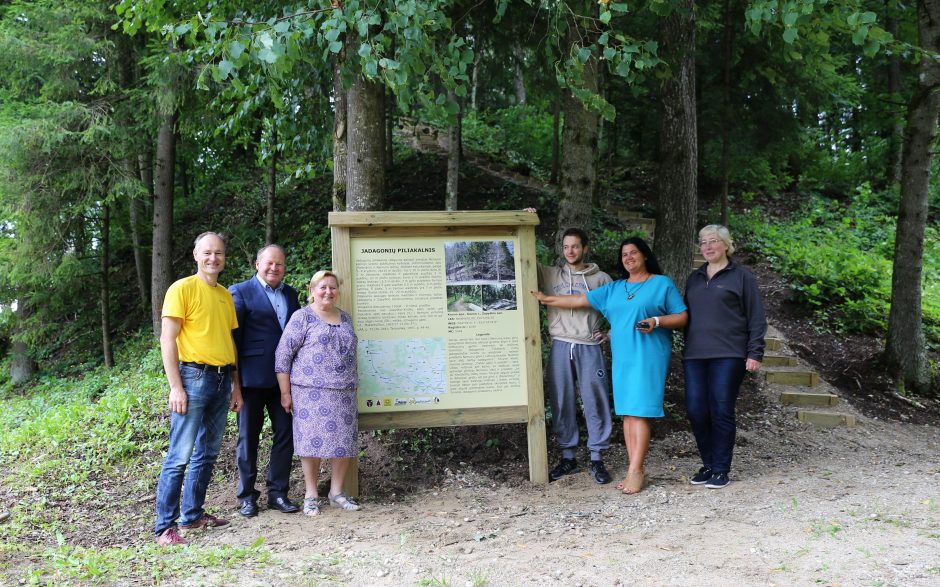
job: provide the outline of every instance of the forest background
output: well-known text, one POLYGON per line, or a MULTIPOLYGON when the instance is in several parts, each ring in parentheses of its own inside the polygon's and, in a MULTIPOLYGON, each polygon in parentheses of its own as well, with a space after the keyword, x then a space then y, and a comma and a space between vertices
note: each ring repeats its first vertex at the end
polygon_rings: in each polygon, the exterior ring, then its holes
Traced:
MULTIPOLYGON (((328 210, 511 209, 536 206, 542 219, 540 258, 550 263, 563 228, 588 226, 601 267, 617 273, 614 251, 625 233, 615 211, 630 208, 656 218, 655 252, 680 288, 687 274, 697 227, 723 221, 749 250, 778 270, 819 331, 870 334, 883 344, 875 364, 902 397, 937 396, 937 349, 940 344, 940 204, 933 151, 940 103, 940 1, 854 0, 653 0, 637 3, 578 1, 440 1, 174 2, 38 0, 0 2, 0 395, 4 403, 0 455, 18 471, 13 487, 48 485, 77 499, 90 481, 155 451, 165 440, 140 398, 164 395, 154 337, 166 286, 192 271, 191 239, 202 230, 219 230, 229 237, 226 285, 251 276, 254 253, 265 242, 279 242, 288 250, 290 284, 301 287, 314 271, 330 265, 328 210), (57 453, 76 424, 95 433, 57 453), (495 184, 468 180, 478 167, 505 179, 495 184), (417 150, 422 135, 434 135, 432 155, 417 150), (78 458, 91 465, 63 472, 61 463, 78 458)), ((41 533, 55 545, 56 527, 41 533)))

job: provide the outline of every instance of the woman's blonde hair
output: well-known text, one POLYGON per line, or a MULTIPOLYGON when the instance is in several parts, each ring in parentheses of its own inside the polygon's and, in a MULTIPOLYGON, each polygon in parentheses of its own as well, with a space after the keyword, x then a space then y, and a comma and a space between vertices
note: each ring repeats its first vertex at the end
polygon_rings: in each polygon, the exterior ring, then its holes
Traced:
POLYGON ((310 281, 307 286, 308 292, 307 302, 312 304, 314 300, 312 291, 319 283, 319 282, 328 277, 333 277, 336 281, 338 286, 340 283, 340 279, 336 274, 329 270, 319 270, 312 276, 310 281))
POLYGON ((704 227, 699 231, 699 242, 703 239, 705 235, 715 234, 727 247, 727 254, 730 255, 734 253, 735 249, 732 237, 729 230, 725 226, 717 224, 712 224, 704 227))

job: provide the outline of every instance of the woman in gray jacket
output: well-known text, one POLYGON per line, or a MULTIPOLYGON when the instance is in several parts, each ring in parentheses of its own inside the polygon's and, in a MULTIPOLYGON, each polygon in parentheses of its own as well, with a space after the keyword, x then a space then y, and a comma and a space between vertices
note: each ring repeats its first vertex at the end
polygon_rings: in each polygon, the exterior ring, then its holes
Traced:
POLYGON ((686 327, 683 360, 685 378, 687 415, 702 459, 703 466, 690 480, 692 484, 716 489, 727 486, 736 432, 735 405, 745 373, 756 371, 761 367, 767 323, 759 289, 752 274, 728 257, 735 249, 728 228, 720 225, 707 225, 699 231, 699 247, 707 262, 690 275, 686 284, 685 299, 689 312, 689 320, 686 327))

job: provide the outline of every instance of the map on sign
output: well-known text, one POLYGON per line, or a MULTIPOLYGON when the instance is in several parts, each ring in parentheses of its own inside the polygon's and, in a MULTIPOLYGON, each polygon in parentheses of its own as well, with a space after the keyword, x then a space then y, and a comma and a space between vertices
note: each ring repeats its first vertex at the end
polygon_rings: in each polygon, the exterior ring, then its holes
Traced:
POLYGON ((444 338, 412 338, 410 339, 384 339, 360 340, 358 350, 359 395, 375 397, 393 395, 398 396, 443 394, 447 392, 447 380, 444 342, 444 338))

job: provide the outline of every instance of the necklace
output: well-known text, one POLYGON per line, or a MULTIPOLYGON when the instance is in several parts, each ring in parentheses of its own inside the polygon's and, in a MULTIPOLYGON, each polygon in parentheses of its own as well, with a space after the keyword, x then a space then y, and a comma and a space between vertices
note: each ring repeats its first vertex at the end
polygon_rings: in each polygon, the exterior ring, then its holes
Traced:
POLYGON ((648 273, 646 277, 642 282, 641 281, 638 287, 631 292, 628 288, 628 283, 626 280, 624 283, 624 287, 626 295, 627 301, 632 300, 639 291, 645 284, 649 280, 650 276, 648 273))

